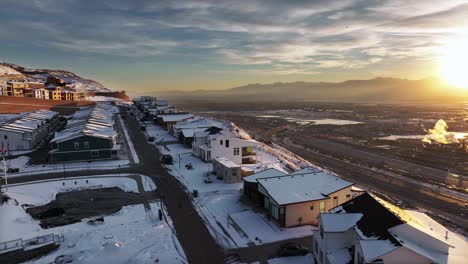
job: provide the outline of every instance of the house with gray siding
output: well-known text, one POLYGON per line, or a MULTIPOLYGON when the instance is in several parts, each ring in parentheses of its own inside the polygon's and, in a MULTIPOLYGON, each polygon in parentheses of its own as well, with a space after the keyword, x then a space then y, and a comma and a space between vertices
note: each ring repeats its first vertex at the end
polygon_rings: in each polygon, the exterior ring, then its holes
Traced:
POLYGON ((73 162, 84 161, 107 160, 116 158, 119 147, 116 143, 116 132, 114 126, 114 107, 106 104, 98 104, 92 108, 85 109, 76 112, 70 120, 68 120, 67 125, 64 130, 55 133, 55 137, 51 142, 51 151, 49 151, 49 162, 73 162))

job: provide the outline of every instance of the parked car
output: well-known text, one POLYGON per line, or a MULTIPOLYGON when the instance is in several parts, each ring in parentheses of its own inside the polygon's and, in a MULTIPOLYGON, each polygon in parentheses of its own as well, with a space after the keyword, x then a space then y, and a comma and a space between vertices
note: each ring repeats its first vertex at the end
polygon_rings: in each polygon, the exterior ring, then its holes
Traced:
POLYGON ((169 165, 173 164, 173 159, 171 155, 162 155, 161 158, 162 163, 165 164, 169 164, 169 165))
POLYGON ((294 244, 295 243, 286 243, 281 245, 279 251, 278 249, 278 254, 280 257, 297 256, 303 256, 310 253, 308 249, 302 246, 294 244))

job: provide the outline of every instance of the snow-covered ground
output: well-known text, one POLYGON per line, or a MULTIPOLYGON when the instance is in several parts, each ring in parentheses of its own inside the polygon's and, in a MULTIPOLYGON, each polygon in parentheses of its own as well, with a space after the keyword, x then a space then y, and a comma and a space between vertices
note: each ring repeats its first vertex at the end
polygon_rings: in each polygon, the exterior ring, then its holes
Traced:
POLYGON ((62 172, 66 173, 71 171, 102 170, 114 169, 121 168, 129 166, 130 161, 126 159, 122 160, 110 160, 102 161, 84 162, 62 163, 48 164, 36 165, 28 164, 30 158, 26 156, 22 156, 15 158, 6 160, 6 164, 8 168, 19 168, 19 173, 9 173, 7 177, 18 177, 26 175, 40 174, 62 172))
MULTIPOLYGON (((198 191, 198 197, 194 199, 194 204, 214 237, 220 245, 226 248, 234 248, 245 247, 251 244, 259 244, 283 240, 295 237, 311 236, 313 227, 307 226, 284 229, 280 229, 272 222, 268 220, 260 213, 254 213, 251 207, 241 201, 242 191, 242 183, 227 184, 212 176, 208 176, 212 170, 212 163, 206 163, 193 155, 191 149, 177 143, 169 143, 164 146, 158 143, 158 147, 162 154, 170 154, 173 158, 174 165, 166 165, 170 172, 182 182, 189 192, 198 191), (208 184, 203 181, 208 177, 214 182, 208 184), (185 166, 192 163, 193 169, 189 170, 185 166)), ((274 153, 262 147, 256 148, 258 164, 242 165, 256 172, 269 168, 274 168, 284 171, 289 170, 283 159, 274 156, 274 153)), ((173 142, 177 140, 155 123, 147 122, 147 135, 155 137, 155 142, 173 142)))
POLYGON ((286 257, 276 258, 268 260, 268 263, 271 264, 314 264, 315 262, 314 258, 312 254, 309 254, 305 256, 298 256, 286 257))
POLYGON ((15 70, 14 69, 4 65, 0 65, 0 76, 3 75, 20 75, 21 73, 15 70))
MULTIPOLYGON (((92 189, 110 187, 118 187, 126 192, 132 192, 139 193, 138 187, 135 177, 140 177, 143 185, 144 191, 156 190, 156 186, 153 181, 146 176, 142 175, 126 174, 111 174, 109 175, 90 176, 82 177, 76 177, 61 179, 39 181, 30 183, 9 185, 7 193, 12 196, 21 204, 29 204, 37 206, 46 204, 55 199, 55 194, 62 192, 68 192, 74 190, 92 189)), ((1 188, 5 190, 5 185, 1 188)), ((0 237, 0 241, 2 241, 1 236, 0 237)))
MULTIPOLYGON (((64 181, 32 183, 8 187, 8 195, 12 198, 0 207, 0 242, 21 238, 26 239, 53 233, 64 235, 64 241, 58 249, 43 257, 27 263, 52 263, 58 256, 67 255, 76 263, 187 263, 184 253, 173 231, 172 221, 165 212, 166 220, 159 220, 156 216, 161 204, 157 203, 150 203, 150 210, 145 210, 143 205, 124 206, 118 213, 104 217, 104 222, 99 224, 89 224, 86 219, 74 224, 46 229, 42 229, 37 221, 32 218, 20 205, 26 203, 37 205, 47 203, 55 194, 64 190, 68 185, 81 188, 91 185, 97 187, 116 186, 128 191, 137 191, 135 180, 126 176, 115 176, 88 178, 88 185, 83 178, 76 181, 80 182, 75 186, 74 183, 75 179, 68 179, 64 181), (61 182, 66 182, 64 187, 61 182)), ((151 190, 157 187, 152 183, 146 183, 145 190, 151 190)))
POLYGON ((123 121, 120 115, 117 115, 122 128, 124 133, 124 135, 128 144, 132 157, 134 163, 137 164, 140 162, 139 158, 137 154, 132 141, 129 135, 127 126, 126 125, 123 121))

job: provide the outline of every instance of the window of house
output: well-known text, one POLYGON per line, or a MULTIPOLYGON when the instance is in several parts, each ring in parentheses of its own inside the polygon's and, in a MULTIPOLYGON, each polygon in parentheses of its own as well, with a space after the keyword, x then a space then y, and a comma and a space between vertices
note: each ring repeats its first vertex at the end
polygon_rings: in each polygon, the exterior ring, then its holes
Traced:
POLYGON ((271 214, 274 219, 279 220, 279 208, 275 205, 272 204, 271 207, 271 214))
POLYGON ((325 211, 325 202, 323 201, 321 202, 320 203, 320 213, 324 213, 325 211))
POLYGON ((237 171, 234 169, 232 172, 233 177, 234 176, 237 176, 237 171))
POLYGON ((74 149, 79 149, 79 142, 74 142, 74 149))
POLYGON ((349 193, 348 195, 347 193, 346 198, 347 201, 351 199, 351 195, 349 193))
POLYGON ((223 145, 223 140, 220 140, 220 145, 223 145))
POLYGON ((311 211, 315 210, 314 209, 314 205, 311 205, 310 208, 311 211))
POLYGON ((240 148, 234 148, 233 151, 235 156, 239 155, 240 153, 240 148))
POLYGON ((229 140, 225 140, 225 145, 227 149, 229 146, 229 140))
POLYGON ((339 206, 338 205, 338 198, 339 197, 335 196, 333 198, 333 207, 339 206))
POLYGON ((4 135, 4 139, 7 140, 8 138, 8 136, 6 135, 4 135))
POLYGON ((97 150, 93 150, 95 151, 91 151, 91 157, 98 157, 99 155, 99 151, 97 150))
POLYGON ((83 145, 85 149, 89 149, 89 142, 84 142, 83 145))

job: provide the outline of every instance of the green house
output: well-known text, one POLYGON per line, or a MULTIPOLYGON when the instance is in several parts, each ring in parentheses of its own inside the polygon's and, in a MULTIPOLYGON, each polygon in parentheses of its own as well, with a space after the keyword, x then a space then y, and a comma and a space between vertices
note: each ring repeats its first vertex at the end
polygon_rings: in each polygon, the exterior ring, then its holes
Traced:
POLYGON ((76 134, 66 135, 54 139, 51 143, 51 150, 49 153, 49 162, 69 162, 84 161, 105 160, 112 159, 116 154, 116 150, 114 150, 113 138, 105 135, 88 134, 81 132, 76 134))

